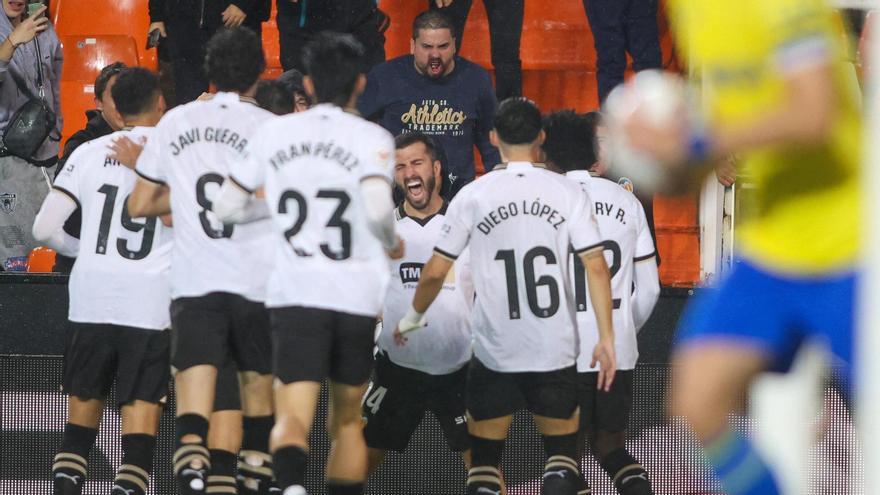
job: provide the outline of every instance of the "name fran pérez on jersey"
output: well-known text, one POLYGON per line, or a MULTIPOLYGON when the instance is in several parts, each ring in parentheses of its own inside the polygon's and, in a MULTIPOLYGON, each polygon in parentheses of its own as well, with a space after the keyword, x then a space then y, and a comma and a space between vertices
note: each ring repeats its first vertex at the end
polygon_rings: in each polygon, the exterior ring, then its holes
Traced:
POLYGON ((284 149, 280 149, 270 156, 269 161, 273 168, 277 170, 282 166, 286 165, 298 158, 305 157, 314 157, 323 158, 330 161, 334 161, 348 171, 352 170, 358 166, 359 161, 356 155, 350 151, 336 144, 332 141, 306 142, 295 143, 284 149))
POLYGON ((223 144, 232 148, 239 153, 243 153, 248 141, 236 132, 226 128, 204 127, 206 128, 193 128, 179 135, 176 142, 169 143, 173 157, 176 156, 187 147, 198 142, 209 142, 223 144))
POLYGON ((480 221, 477 225, 477 229, 486 236, 495 228, 507 219, 519 216, 530 216, 537 217, 544 220, 558 230, 559 226, 563 224, 566 220, 556 209, 542 202, 539 197, 533 201, 511 202, 505 205, 501 205, 493 210, 480 221))

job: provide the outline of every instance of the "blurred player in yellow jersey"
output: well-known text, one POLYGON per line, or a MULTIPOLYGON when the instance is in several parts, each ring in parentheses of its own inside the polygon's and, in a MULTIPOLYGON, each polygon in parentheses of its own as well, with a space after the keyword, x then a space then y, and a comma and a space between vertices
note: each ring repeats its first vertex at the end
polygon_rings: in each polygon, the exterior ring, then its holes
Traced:
POLYGON ((671 20, 681 51, 702 79, 706 127, 694 130, 683 122, 658 129, 637 114, 624 129, 633 146, 672 169, 697 168, 735 153, 741 158, 741 167, 756 184, 751 215, 737 230, 739 260, 731 274, 716 290, 708 291, 695 300, 683 320, 674 359, 676 369, 671 398, 672 414, 685 416, 706 448, 709 459, 729 495, 776 495, 780 486, 749 440, 732 430, 727 417, 758 373, 765 370, 787 370, 801 342, 815 338, 823 340, 840 364, 851 365, 856 257, 859 249, 861 214, 858 179, 861 130, 856 90, 846 82, 841 38, 837 34, 832 10, 822 0, 671 0, 671 20))

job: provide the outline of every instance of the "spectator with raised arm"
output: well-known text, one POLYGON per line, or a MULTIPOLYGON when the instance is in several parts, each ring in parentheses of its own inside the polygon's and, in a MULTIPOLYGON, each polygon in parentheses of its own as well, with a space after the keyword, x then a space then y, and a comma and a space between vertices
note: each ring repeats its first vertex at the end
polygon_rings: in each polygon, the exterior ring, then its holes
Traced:
MULTIPOLYGON (((55 126, 34 152, 28 154, 8 148, 9 142, 0 145, 0 266, 12 258, 15 265, 24 266, 23 259, 37 244, 32 235, 31 228, 38 210, 49 191, 50 178, 58 159, 60 133, 62 126, 60 102, 60 82, 62 63, 62 49, 57 35, 45 15, 46 7, 42 7, 28 17, 26 2, 19 0, 1 0, 3 13, 0 17, 0 136, 4 135, 19 110, 31 101, 39 99, 55 116, 55 126), (48 173, 44 168, 52 168, 48 173)), ((18 137, 32 138, 35 143, 43 137, 40 129, 26 125, 10 127, 17 129, 18 137)))

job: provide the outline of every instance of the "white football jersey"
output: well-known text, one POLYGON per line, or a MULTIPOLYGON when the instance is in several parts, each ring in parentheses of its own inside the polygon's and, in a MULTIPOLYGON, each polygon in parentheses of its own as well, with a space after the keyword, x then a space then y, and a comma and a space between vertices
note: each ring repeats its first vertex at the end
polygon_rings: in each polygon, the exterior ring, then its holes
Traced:
POLYGON ((587 195, 573 182, 560 175, 526 162, 513 162, 503 165, 463 188, 451 202, 435 252, 455 260, 466 246, 470 246, 470 260, 476 294, 472 325, 474 336, 474 354, 487 368, 503 372, 529 372, 558 370, 575 364, 578 351, 574 304, 567 264, 570 245, 579 253, 599 249, 601 241, 587 195))
POLYGON ((379 176, 389 180, 394 163, 395 150, 392 136, 380 127, 334 105, 320 104, 307 111, 279 117, 259 127, 248 147, 248 160, 236 165, 229 177, 250 192, 263 186, 274 224, 275 263, 269 282, 267 307, 303 306, 374 317, 380 313, 389 276, 387 256, 380 242, 369 229, 360 188, 361 180, 373 176, 379 176))
POLYGON ((135 140, 152 135, 153 128, 136 127, 90 141, 76 148, 55 180, 54 188, 70 197, 80 206, 82 217, 79 253, 73 266, 69 282, 69 319, 74 322, 112 324, 158 330, 170 328, 169 270, 171 257, 171 229, 165 227, 158 218, 132 218, 128 213, 126 203, 137 179, 135 173, 108 156, 110 142, 121 135, 135 140))
POLYGON ((427 328, 407 334, 408 342, 404 347, 396 345, 393 338, 393 330, 410 308, 423 266, 431 257, 445 219, 446 205, 436 214, 421 220, 408 216, 401 205, 396 212, 398 234, 405 243, 405 253, 403 258, 392 261, 391 276, 383 308, 383 328, 377 344, 395 364, 433 375, 448 374, 459 370, 470 360, 472 339, 470 321, 474 298, 474 291, 466 251, 457 260, 448 275, 439 294, 426 313, 425 317, 429 324, 427 328))
MULTIPOLYGON (((612 318, 615 335, 615 344, 617 368, 621 370, 634 370, 638 357, 637 332, 634 324, 631 304, 633 291, 634 262, 654 257, 655 249, 642 205, 633 194, 614 182, 600 177, 591 177, 588 171, 574 171, 567 173, 567 177, 580 185, 592 200, 593 210, 603 242, 604 254, 611 273, 612 303, 612 318)), ((574 290, 580 339, 580 355, 578 361, 578 372, 599 371, 598 367, 590 368, 593 349, 599 340, 598 327, 590 300, 584 268, 578 257, 572 256, 572 262, 574 290)))
POLYGON ((172 297, 193 297, 215 292, 233 293, 254 301, 265 301, 266 283, 271 266, 271 227, 268 219, 237 225, 223 225, 212 212, 212 202, 233 165, 242 162, 244 150, 259 125, 275 116, 232 93, 219 93, 207 101, 196 101, 177 107, 166 114, 147 143, 137 163, 137 174, 144 179, 169 186, 175 233, 171 277, 172 297))

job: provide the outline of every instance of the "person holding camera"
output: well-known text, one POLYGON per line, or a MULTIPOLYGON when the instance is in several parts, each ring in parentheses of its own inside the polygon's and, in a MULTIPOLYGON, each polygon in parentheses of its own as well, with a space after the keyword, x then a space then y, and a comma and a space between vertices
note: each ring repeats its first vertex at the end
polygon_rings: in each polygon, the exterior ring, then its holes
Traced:
POLYGON ((0 15, 0 266, 23 265, 22 260, 37 244, 31 233, 31 227, 38 210, 49 191, 51 183, 50 177, 57 162, 62 121, 60 107, 60 82, 62 63, 62 51, 59 39, 45 15, 46 7, 34 5, 29 9, 24 0, 1 0, 4 15, 0 15))

